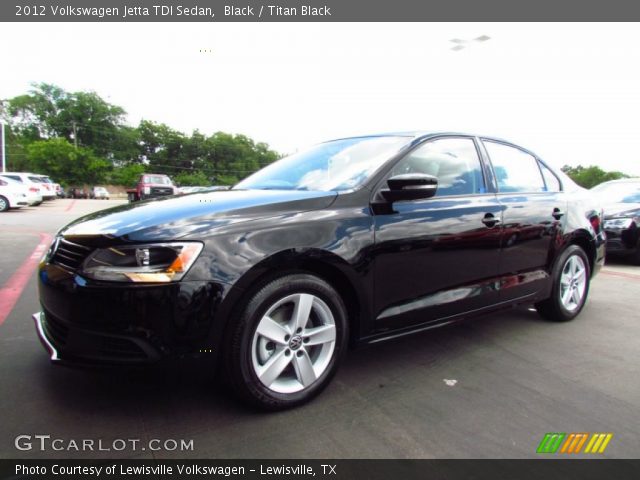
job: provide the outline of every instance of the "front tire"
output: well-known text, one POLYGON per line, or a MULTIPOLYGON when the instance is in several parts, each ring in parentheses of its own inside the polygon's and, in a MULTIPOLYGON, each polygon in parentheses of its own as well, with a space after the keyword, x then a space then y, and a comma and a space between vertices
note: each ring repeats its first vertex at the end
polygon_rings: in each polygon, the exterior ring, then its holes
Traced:
POLYGON ((10 209, 10 205, 9 200, 5 197, 0 195, 0 212, 4 212, 9 210, 10 209))
POLYGON ((561 322, 571 320, 577 316, 585 305, 589 290, 591 273, 588 258, 583 249, 576 245, 571 245, 560 255, 555 264, 552 273, 553 283, 551 297, 535 305, 538 312, 543 318, 553 321, 561 322))
POLYGON ((336 371, 347 344, 348 328, 346 309, 340 296, 327 282, 311 274, 290 274, 272 281, 250 295, 241 313, 230 328, 230 341, 224 353, 226 368, 232 388, 242 400, 266 410, 278 410, 297 406, 308 401, 320 393, 328 384, 336 371))

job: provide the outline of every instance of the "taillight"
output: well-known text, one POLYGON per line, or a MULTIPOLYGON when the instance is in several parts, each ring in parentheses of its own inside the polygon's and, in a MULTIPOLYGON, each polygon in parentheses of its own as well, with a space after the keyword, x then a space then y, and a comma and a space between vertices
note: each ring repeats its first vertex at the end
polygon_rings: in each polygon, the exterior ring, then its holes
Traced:
POLYGON ((37 193, 39 192, 39 188, 35 187, 29 187, 29 191, 37 193))

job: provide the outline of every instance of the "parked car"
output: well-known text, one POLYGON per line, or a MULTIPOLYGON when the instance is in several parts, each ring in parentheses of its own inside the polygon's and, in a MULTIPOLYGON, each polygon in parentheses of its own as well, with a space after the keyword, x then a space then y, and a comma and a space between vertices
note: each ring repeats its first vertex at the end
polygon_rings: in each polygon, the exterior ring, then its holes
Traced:
POLYGON ((178 189, 167 175, 157 174, 141 174, 135 187, 131 189, 126 190, 129 202, 134 202, 148 199, 174 195, 178 193, 178 189))
POLYGON ((46 200, 50 200, 58 198, 58 193, 61 187, 59 184, 53 182, 48 175, 35 174, 31 175, 38 180, 43 184, 46 191, 46 195, 44 196, 46 200))
POLYGON ((7 178, 0 177, 0 212, 5 212, 12 208, 20 208, 28 205, 27 196, 27 188, 20 183, 7 178))
POLYGON ((83 187, 69 187, 67 190, 67 198, 80 199, 87 199, 89 196, 86 189, 83 187))
POLYGON ((591 278, 603 264, 605 240, 601 226, 602 211, 593 196, 527 150, 502 140, 461 134, 419 134, 409 133, 340 139, 327 142, 278 161, 243 180, 231 190, 166 198, 93 213, 61 228, 41 265, 38 277, 42 312, 34 315, 38 333, 53 362, 146 364, 166 357, 205 353, 221 362, 232 388, 241 398, 266 409, 283 409, 310 400, 330 382, 348 345, 373 343, 520 304, 534 304, 541 316, 554 321, 573 320, 585 306, 591 278))
POLYGON ((44 200, 50 197, 48 191, 42 182, 34 174, 25 172, 2 172, 3 176, 19 182, 23 184, 29 188, 29 191, 40 197, 39 203, 38 201, 33 205, 42 203, 43 199, 44 200))
POLYGON ((40 186, 31 182, 27 179, 25 184, 20 180, 21 176, 14 174, 6 174, 2 173, 4 174, 0 174, 0 179, 7 181, 11 184, 12 182, 16 185, 22 186, 24 190, 26 197, 28 205, 32 206, 36 206, 41 204, 44 201, 40 192, 40 186))
POLYGON ((594 195, 598 197, 604 205, 604 227, 607 237, 607 255, 626 258, 637 265, 640 265, 640 178, 630 178, 605 182, 591 189, 594 195))
POLYGON ((90 198, 95 199, 102 199, 109 200, 110 196, 109 192, 107 191, 105 187, 95 186, 90 191, 90 198))

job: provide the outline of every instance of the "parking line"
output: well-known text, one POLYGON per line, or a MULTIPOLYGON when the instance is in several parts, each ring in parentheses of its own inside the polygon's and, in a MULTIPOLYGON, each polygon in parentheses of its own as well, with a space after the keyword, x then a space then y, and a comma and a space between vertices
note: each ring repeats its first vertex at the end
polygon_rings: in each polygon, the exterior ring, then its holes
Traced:
POLYGON ((32 253, 5 283, 0 290, 0 325, 2 325, 13 309, 30 279, 32 273, 49 246, 52 238, 50 234, 44 233, 39 233, 40 241, 32 253))
POLYGON ((611 276, 615 276, 623 278, 631 279, 633 280, 640 281, 640 275, 622 272, 620 272, 608 270, 603 269, 600 273, 611 276))
POLYGON ((76 199, 73 199, 65 209, 65 212, 70 211, 73 207, 75 205, 76 199))

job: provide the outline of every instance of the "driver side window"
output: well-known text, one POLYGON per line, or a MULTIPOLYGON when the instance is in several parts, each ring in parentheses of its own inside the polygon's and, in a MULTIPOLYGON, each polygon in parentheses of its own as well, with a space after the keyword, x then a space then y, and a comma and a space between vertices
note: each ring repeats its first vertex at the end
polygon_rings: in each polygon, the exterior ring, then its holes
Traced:
POLYGON ((438 179, 438 186, 435 197, 485 193, 486 190, 479 157, 473 140, 468 138, 444 138, 429 141, 410 153, 397 164, 392 170, 390 176, 403 174, 418 173, 432 175, 438 179))

